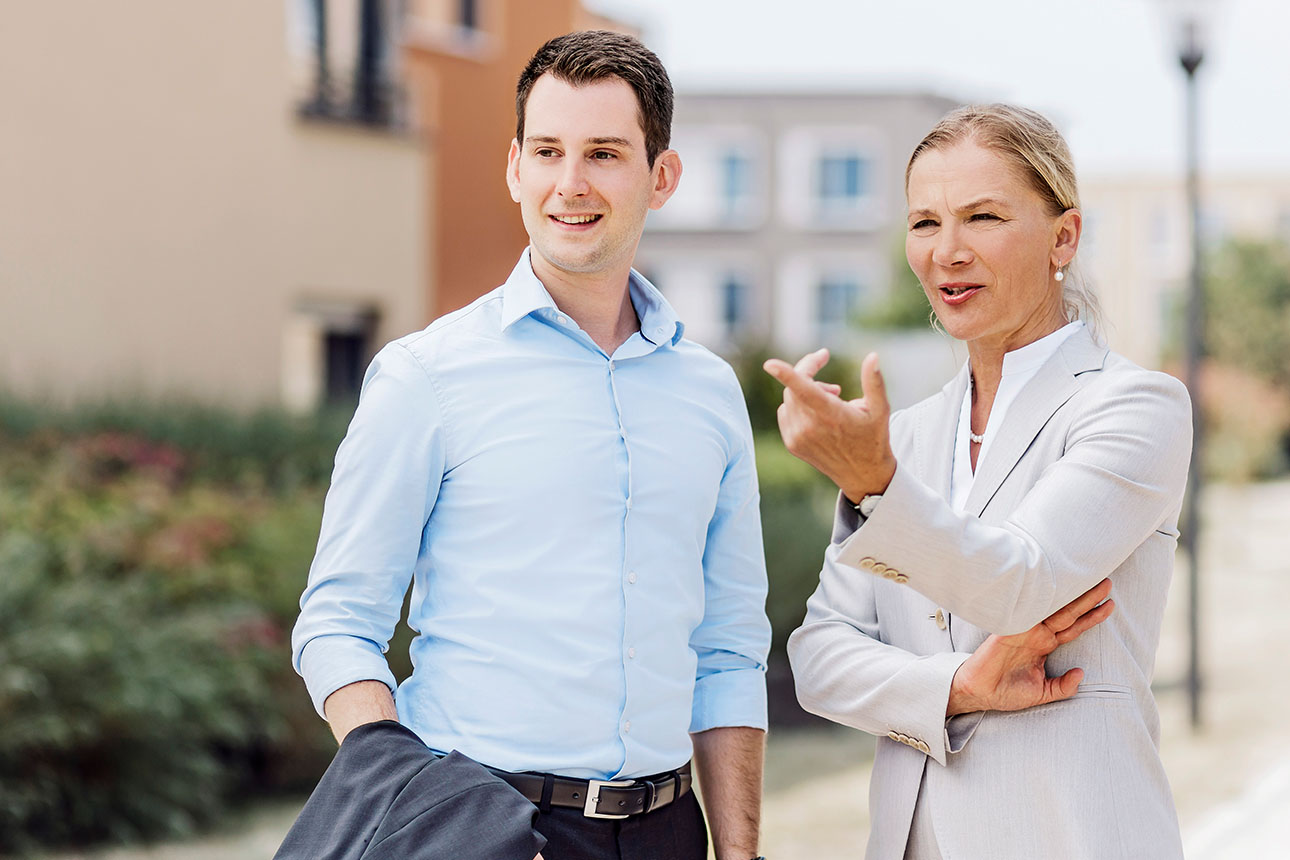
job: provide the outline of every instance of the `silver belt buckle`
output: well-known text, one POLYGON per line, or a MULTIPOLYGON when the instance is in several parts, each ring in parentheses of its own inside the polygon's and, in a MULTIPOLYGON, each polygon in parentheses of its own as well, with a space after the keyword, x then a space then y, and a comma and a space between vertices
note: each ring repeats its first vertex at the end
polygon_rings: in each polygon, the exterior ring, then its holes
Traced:
POLYGON ((629 788, 636 784, 636 780, 602 780, 590 779, 588 783, 587 797, 584 804, 584 817, 602 819, 627 819, 629 814, 613 814, 601 813, 597 811, 601 788, 605 787, 622 788, 629 788))

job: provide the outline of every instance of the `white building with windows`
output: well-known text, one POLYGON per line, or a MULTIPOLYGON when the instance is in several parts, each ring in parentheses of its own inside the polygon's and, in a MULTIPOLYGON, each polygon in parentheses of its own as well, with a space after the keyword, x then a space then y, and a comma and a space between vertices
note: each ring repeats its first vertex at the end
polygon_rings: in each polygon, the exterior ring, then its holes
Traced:
POLYGON ((892 284, 895 265, 904 266, 899 248, 904 229, 904 169, 909 153, 931 126, 957 102, 933 95, 896 93, 685 93, 678 95, 672 142, 685 167, 679 190, 663 209, 651 214, 637 264, 673 302, 693 339, 726 354, 746 345, 765 344, 785 353, 798 353, 823 345, 844 349, 859 346, 854 317, 869 304, 883 300, 892 284))

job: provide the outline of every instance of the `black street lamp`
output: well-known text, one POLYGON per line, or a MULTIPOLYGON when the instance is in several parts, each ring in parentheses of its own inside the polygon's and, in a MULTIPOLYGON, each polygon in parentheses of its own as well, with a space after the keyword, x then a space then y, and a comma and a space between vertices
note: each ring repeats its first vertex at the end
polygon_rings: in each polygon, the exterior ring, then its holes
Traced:
POLYGON ((1180 36, 1177 42, 1178 59, 1186 78, 1185 143, 1186 171, 1186 192, 1190 232, 1191 256, 1184 342, 1184 380, 1193 401, 1193 446, 1181 527, 1181 541, 1188 560, 1188 661, 1186 682, 1191 727, 1196 730, 1202 725, 1201 704, 1202 683, 1199 648, 1200 565, 1199 561, 1200 501, 1203 483, 1202 469, 1204 432, 1200 367, 1205 341, 1205 313, 1202 277, 1202 241, 1200 225, 1199 182, 1199 136, 1197 72, 1204 58, 1202 32, 1205 15, 1213 4, 1202 0, 1163 0, 1180 36))

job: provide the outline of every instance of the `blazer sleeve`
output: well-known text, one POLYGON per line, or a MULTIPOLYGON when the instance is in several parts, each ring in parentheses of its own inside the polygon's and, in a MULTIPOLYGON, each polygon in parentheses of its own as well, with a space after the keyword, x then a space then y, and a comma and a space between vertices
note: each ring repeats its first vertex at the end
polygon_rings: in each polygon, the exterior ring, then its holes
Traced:
MULTIPOLYGON (((879 581, 837 561, 843 545, 835 541, 827 549, 819 585, 809 600, 803 625, 790 636, 787 648, 800 704, 808 711, 831 720, 876 735, 922 742, 926 748, 910 743, 944 766, 948 753, 960 751, 968 737, 950 738, 945 715, 953 675, 970 654, 951 652, 920 656, 882 641, 874 591, 879 581)), ((840 499, 835 538, 844 537, 849 531, 840 499)))
POLYGON ((970 513, 957 512, 902 463, 872 516, 842 542, 836 553, 836 564, 864 572, 878 562, 904 575, 900 581, 979 627, 998 634, 1022 633, 1109 575, 1158 529, 1174 535, 1172 522, 1183 494, 1191 448, 1191 405, 1185 386, 1166 374, 1138 370, 1108 375, 1078 403, 1079 413, 1068 426, 1063 455, 1043 469, 1033 486, 1003 523, 990 526, 970 513))

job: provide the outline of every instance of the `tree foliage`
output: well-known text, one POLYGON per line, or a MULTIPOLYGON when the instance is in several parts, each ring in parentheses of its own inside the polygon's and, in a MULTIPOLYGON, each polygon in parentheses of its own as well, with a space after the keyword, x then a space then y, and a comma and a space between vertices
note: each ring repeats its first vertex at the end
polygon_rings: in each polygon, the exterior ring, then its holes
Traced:
POLYGON ((1206 281, 1207 316, 1207 342, 1210 354, 1220 361, 1243 369, 1285 391, 1290 392, 1290 248, 1280 243, 1240 239, 1226 242, 1211 258, 1206 281))

